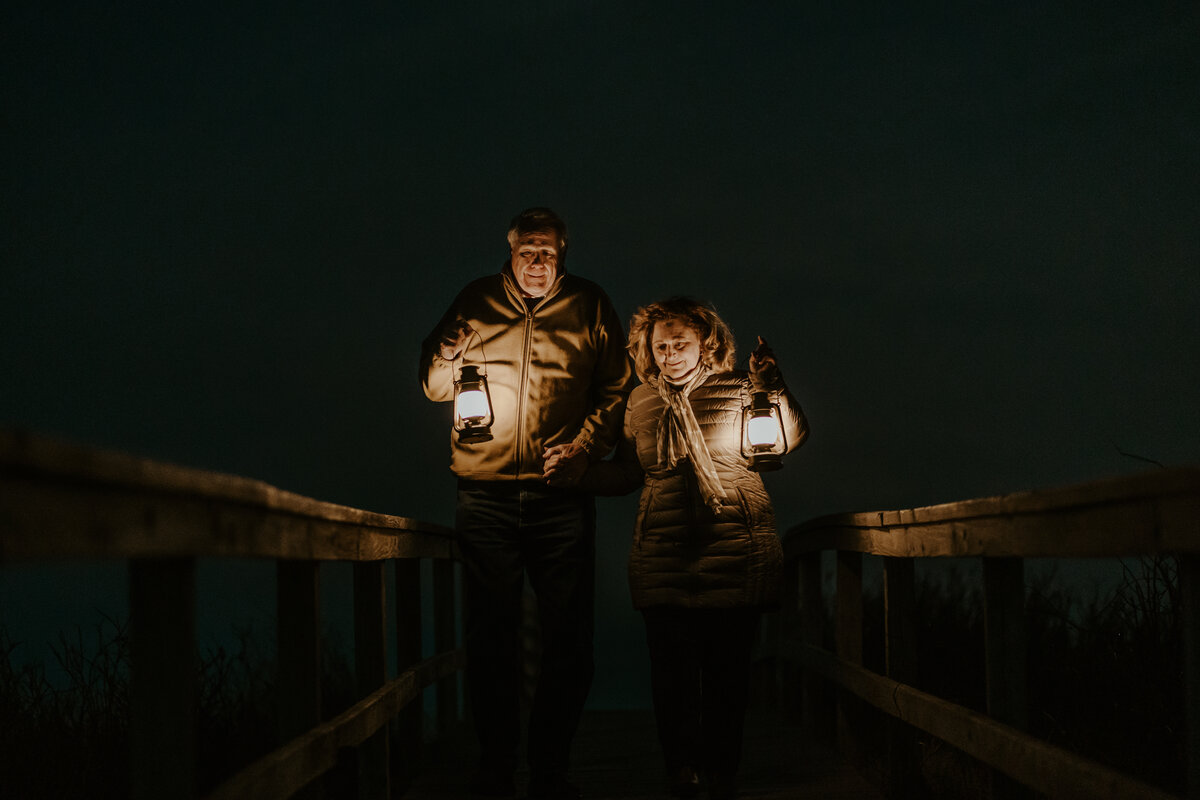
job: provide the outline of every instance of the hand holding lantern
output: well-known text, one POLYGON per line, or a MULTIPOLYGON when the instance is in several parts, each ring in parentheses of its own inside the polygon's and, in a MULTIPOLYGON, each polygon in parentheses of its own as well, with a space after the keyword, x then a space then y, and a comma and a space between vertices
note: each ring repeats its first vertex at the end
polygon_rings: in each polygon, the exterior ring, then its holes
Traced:
POLYGON ((443 335, 439 344, 439 353, 444 360, 454 360, 466 349, 471 335, 475 331, 464 321, 458 320, 454 327, 450 329, 443 335))
POLYGON ((749 361, 750 371, 752 375, 767 383, 772 376, 771 373, 779 368, 774 353, 762 337, 758 335, 756 349, 750 354, 749 361))
MULTIPOLYGON (((782 468, 782 457, 787 451, 786 439, 778 405, 771 402, 768 392, 756 391, 751 394, 750 403, 743 408, 741 453, 749 460, 749 468, 754 471, 771 471, 782 468)), ((760 335, 757 347, 750 357, 750 370, 756 384, 761 385, 763 379, 778 368, 774 354, 760 335)))

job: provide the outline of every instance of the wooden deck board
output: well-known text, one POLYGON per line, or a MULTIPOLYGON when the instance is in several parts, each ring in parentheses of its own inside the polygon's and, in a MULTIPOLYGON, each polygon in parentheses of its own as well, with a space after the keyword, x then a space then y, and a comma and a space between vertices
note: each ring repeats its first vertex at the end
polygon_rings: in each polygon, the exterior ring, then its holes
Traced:
MULTIPOLYGON (((801 800, 821 798, 832 800, 875 800, 883 796, 830 750, 812 742, 795 722, 785 722, 768 713, 753 713, 747 722, 742 770, 739 777, 741 796, 747 800, 801 800)), ((574 744, 571 779, 580 786, 585 800, 661 800, 667 796, 652 712, 638 710, 630 711, 593 711, 586 713, 574 744)), ((470 797, 465 787, 477 754, 473 743, 465 742, 456 747, 443 748, 441 757, 435 755, 404 797, 414 800, 448 800, 470 797)), ((522 797, 527 776, 523 769, 517 773, 518 797, 522 797)))

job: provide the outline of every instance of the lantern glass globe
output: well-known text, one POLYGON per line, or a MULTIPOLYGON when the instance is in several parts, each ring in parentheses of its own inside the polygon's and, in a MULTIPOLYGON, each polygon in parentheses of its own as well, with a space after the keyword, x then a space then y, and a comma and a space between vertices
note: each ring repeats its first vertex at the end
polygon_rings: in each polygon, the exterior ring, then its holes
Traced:
POLYGON ((755 416, 748 420, 747 435, 750 445, 756 448, 775 445, 778 435, 778 425, 775 419, 769 414, 759 416, 755 416))
POLYGON ((487 416, 489 412, 488 401, 485 392, 479 389, 465 389, 458 394, 456 410, 458 417, 463 420, 474 420, 481 419, 487 416))

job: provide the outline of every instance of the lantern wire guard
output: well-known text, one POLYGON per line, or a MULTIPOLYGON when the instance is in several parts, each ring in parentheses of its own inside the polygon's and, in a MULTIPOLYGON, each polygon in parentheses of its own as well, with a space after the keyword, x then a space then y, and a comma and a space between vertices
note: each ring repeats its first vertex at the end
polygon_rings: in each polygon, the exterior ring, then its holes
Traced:
POLYGON ((490 429, 494 419, 486 371, 487 363, 481 335, 472 327, 468 326, 472 335, 469 339, 463 354, 464 363, 460 370, 460 375, 455 387, 454 429, 457 430, 459 442, 471 444, 489 441, 493 439, 490 429), (481 375, 479 367, 466 364, 466 353, 470 350, 470 338, 477 339, 481 353, 483 370, 481 375))
POLYGON ((756 391, 751 393, 751 401, 743 410, 742 453, 749 461, 748 469, 758 472, 779 470, 782 466, 782 456, 786 451, 786 438, 778 405, 771 402, 768 393, 763 391, 756 391))

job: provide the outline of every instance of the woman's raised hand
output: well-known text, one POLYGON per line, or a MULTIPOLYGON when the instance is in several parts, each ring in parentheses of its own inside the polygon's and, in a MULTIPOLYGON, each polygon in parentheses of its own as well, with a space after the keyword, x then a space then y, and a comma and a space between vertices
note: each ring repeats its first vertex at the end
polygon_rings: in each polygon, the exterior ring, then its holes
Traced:
POLYGON ((777 368, 777 361, 774 353, 764 339, 760 336, 757 336, 757 348, 752 352, 749 358, 750 371, 752 375, 761 375, 773 368, 777 368))

